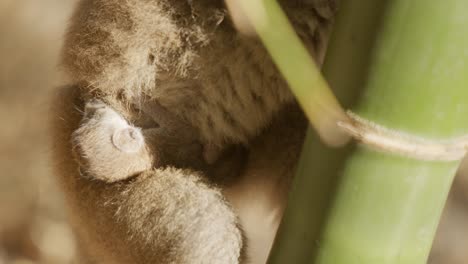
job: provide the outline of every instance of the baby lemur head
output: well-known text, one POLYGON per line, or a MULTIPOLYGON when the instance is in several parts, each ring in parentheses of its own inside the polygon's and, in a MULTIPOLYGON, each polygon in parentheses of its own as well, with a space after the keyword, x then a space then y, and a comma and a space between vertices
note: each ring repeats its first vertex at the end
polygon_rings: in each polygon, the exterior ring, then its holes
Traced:
POLYGON ((124 118, 108 105, 102 101, 97 99, 86 101, 83 108, 83 116, 78 129, 73 132, 72 137, 73 154, 79 166, 81 175, 108 182, 113 182, 125 179, 149 169, 156 163, 158 163, 157 156, 150 155, 143 136, 140 129, 129 124, 124 118))

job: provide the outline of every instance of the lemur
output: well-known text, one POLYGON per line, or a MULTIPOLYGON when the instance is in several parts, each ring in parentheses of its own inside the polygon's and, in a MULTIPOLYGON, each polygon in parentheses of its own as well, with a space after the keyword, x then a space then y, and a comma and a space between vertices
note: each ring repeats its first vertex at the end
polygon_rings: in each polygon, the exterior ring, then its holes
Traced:
MULTIPOLYGON (((82 262, 97 263, 244 263, 246 243, 236 213, 222 193, 229 187, 220 184, 228 174, 239 174, 239 156, 226 154, 232 145, 241 145, 248 148, 252 140, 260 134, 284 108, 295 104, 292 94, 257 36, 245 35, 238 31, 229 16, 225 3, 219 0, 83 0, 78 3, 65 39, 62 64, 73 87, 63 90, 55 111, 64 115, 54 121, 56 149, 54 158, 67 197, 73 224, 82 249, 82 262), (102 233, 109 233, 104 240, 102 233)), ((320 62, 337 5, 334 0, 281 0, 281 4, 295 29, 313 56, 320 62)))

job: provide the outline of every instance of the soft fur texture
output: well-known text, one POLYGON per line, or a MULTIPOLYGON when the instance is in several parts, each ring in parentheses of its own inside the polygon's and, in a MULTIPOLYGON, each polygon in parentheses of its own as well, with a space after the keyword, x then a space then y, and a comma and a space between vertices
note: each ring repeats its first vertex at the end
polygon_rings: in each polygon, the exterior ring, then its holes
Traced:
MULTIPOLYGON (((171 111, 196 129, 203 145, 214 157, 227 143, 248 143, 249 139, 258 134, 271 120, 273 116, 282 106, 293 101, 292 94, 258 39, 246 37, 235 32, 222 0, 159 0, 155 1, 133 0, 124 1, 114 0, 82 0, 74 15, 64 48, 63 63, 74 83, 83 83, 86 92, 98 94, 110 101, 116 100, 138 104, 143 100, 145 95, 157 100, 165 108, 171 111)), ((313 54, 322 54, 334 8, 333 0, 283 0, 282 3, 299 34, 313 54)))
POLYGON ((146 263, 264 263, 283 212, 288 188, 301 147, 306 125, 305 119, 295 105, 284 109, 269 128, 252 142, 245 172, 238 176, 238 181, 226 188, 222 192, 193 171, 170 168, 152 170, 129 180, 112 183, 108 183, 88 177, 81 177, 79 165, 72 156, 72 134, 79 126, 82 116, 81 109, 85 106, 77 86, 63 87, 54 100, 52 127, 54 146, 53 157, 55 170, 65 195, 71 222, 78 239, 80 253, 78 263, 89 264, 107 263, 111 264, 146 263), (247 247, 243 243, 237 217, 239 217, 247 239, 247 247), (223 195, 232 205, 232 209, 227 203, 223 195))
POLYGON ((172 168, 155 169, 128 180, 115 183, 109 183, 81 176, 79 166, 73 159, 71 137, 72 133, 78 128, 82 115, 77 109, 84 107, 77 86, 64 88, 55 100, 53 128, 55 167, 67 199, 71 222, 77 236, 82 253, 78 263, 107 263, 111 264, 138 263, 237 263, 241 257, 242 239, 236 216, 226 202, 219 189, 209 184, 196 172, 172 168))
MULTIPOLYGON (((62 63, 74 85, 64 89, 55 102, 53 126, 55 147, 54 160, 69 206, 72 223, 79 239, 83 263, 239 263, 249 259, 254 263, 264 263, 283 211, 287 187, 298 156, 306 122, 295 105, 291 93, 258 39, 237 33, 229 18, 222 0, 84 0, 79 3, 65 42, 62 63), (241 144, 250 149, 244 173, 240 174, 238 154, 224 159, 223 151, 233 144, 241 144), (236 217, 246 230, 247 248, 236 217), (161 133, 148 134, 156 128, 154 122, 161 133), (160 118, 177 122, 158 122, 160 118), (234 173, 234 181, 225 180, 234 173), (95 103, 95 97, 105 103, 95 103), (192 169, 204 171, 199 174, 192 169), (186 169, 176 169, 168 165, 186 169)), ((333 0, 283 0, 282 4, 299 34, 319 62, 335 7, 333 0)))
POLYGON ((198 141, 194 129, 160 106, 156 101, 145 107, 148 111, 142 111, 134 116, 139 117, 147 117, 152 125, 140 127, 136 127, 123 118, 118 112, 100 100, 89 100, 84 107, 84 115, 79 127, 72 135, 73 148, 76 159, 81 164, 82 172, 86 175, 109 182, 113 182, 126 179, 150 169, 170 165, 180 167, 189 167, 193 169, 202 169, 207 167, 202 158, 202 147, 198 141))

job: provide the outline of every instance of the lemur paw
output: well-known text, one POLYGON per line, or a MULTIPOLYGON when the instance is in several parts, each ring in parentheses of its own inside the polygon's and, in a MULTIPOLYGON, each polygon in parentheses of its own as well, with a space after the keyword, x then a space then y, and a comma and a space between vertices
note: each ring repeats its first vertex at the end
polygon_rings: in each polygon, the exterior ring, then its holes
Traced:
POLYGON ((141 130, 129 124, 120 114, 103 102, 99 100, 89 100, 84 107, 84 116, 79 128, 72 134, 73 150, 76 158, 81 167, 81 169, 87 176, 110 182, 122 180, 146 170, 152 167, 152 159, 145 145, 145 141, 141 130))

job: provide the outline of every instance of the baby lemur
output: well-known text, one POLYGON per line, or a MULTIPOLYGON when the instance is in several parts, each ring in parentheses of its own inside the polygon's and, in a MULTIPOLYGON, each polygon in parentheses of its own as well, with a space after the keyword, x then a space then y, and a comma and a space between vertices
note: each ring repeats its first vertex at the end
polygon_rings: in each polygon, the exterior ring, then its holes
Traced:
MULTIPOLYGON (((62 63, 74 86, 65 90, 57 101, 56 113, 63 113, 54 122, 56 149, 54 157, 68 201, 73 225, 78 237, 84 263, 241 263, 245 245, 236 216, 216 185, 223 175, 208 176, 194 170, 208 171, 219 164, 223 152, 231 145, 241 144, 245 146, 265 128, 286 104, 294 104, 293 97, 268 54, 256 37, 242 35, 236 31, 222 0, 81 0, 78 5, 65 40, 62 63), (76 105, 83 115, 76 111, 71 105, 76 105)), ((281 3, 298 34, 315 57, 321 57, 336 6, 334 0, 282 0, 281 3)))

